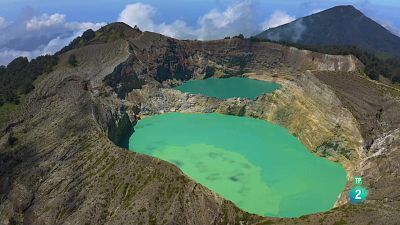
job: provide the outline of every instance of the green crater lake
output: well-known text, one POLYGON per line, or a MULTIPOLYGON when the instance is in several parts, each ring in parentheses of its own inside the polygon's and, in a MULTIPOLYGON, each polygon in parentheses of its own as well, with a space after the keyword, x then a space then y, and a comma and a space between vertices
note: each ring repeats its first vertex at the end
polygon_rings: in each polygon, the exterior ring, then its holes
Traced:
POLYGON ((317 212, 326 211, 332 208, 339 195, 344 189, 346 181, 346 174, 341 165, 316 156, 311 153, 293 136, 284 128, 257 119, 216 114, 198 114, 169 113, 144 118, 135 125, 135 131, 129 140, 129 149, 165 160, 176 165, 186 174, 198 182, 231 201, 243 210, 264 216, 281 217, 296 217, 317 212))
POLYGON ((233 77, 231 78, 223 78, 219 79, 215 78, 211 78, 203 80, 191 80, 175 88, 180 91, 195 94, 200 94, 218 98, 223 99, 231 98, 236 97, 254 99, 259 96, 265 93, 270 93, 278 89, 281 85, 271 82, 261 81, 257 80, 239 77, 233 77))

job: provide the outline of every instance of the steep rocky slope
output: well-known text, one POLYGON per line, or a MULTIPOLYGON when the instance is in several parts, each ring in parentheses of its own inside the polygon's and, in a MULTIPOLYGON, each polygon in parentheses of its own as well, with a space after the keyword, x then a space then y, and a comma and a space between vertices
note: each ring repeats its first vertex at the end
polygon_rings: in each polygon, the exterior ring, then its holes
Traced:
POLYGON ((0 224, 235 224, 378 224, 399 224, 399 130, 397 113, 400 108, 399 100, 391 95, 386 87, 369 81, 357 72, 363 65, 353 56, 332 56, 289 48, 275 44, 236 39, 204 42, 196 41, 180 41, 149 32, 139 32, 119 23, 109 25, 96 35, 92 42, 74 47, 60 55, 60 63, 51 74, 41 76, 22 111, 1 130, 0 149, 0 224), (357 206, 349 205, 344 194, 339 197, 335 210, 294 219, 264 218, 241 211, 233 204, 192 180, 171 164, 151 157, 135 153, 116 146, 136 122, 132 115, 145 116, 170 111, 195 112, 215 112, 260 118, 284 126, 316 154, 342 163, 348 174, 348 188, 354 174, 364 175, 365 184, 371 191, 367 203, 357 206), (170 88, 186 80, 241 75, 255 79, 272 80, 281 84, 282 88, 272 94, 263 95, 255 100, 237 99, 219 100, 207 97, 182 93, 170 88), (67 60, 70 54, 76 55, 78 67, 69 66, 67 60))

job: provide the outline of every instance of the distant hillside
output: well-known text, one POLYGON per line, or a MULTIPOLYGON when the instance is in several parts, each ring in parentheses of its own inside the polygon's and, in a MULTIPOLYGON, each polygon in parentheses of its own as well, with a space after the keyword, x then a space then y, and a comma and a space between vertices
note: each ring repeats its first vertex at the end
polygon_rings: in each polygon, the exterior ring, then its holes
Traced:
MULTIPOLYGON (((370 78, 374 80, 381 80, 382 76, 388 79, 393 83, 400 83, 400 59, 397 57, 383 58, 375 56, 375 55, 355 46, 337 45, 308 45, 302 44, 292 43, 281 41, 277 41, 276 43, 301 49, 309 50, 314 52, 318 52, 333 55, 352 55, 358 58, 365 66, 362 71, 370 78)), ((260 39, 254 38, 250 40, 256 41, 260 41, 260 39)))
POLYGON ((310 45, 353 45, 381 56, 393 55, 400 56, 400 37, 396 36, 379 24, 366 16, 361 12, 352 6, 337 6, 321 12, 305 17, 299 19, 287 24, 274 28, 269 29, 257 35, 256 38, 310 45))

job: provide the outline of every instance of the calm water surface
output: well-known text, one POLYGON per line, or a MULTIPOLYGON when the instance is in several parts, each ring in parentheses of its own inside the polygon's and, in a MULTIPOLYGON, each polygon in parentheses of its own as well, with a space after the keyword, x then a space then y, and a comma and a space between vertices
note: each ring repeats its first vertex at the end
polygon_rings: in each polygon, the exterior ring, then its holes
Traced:
POLYGON ((343 191, 346 181, 346 174, 341 165, 316 156, 311 153, 293 136, 285 129, 257 119, 216 114, 195 114, 169 113, 145 118, 139 121, 135 128, 135 133, 129 138, 129 149, 168 161, 176 165, 186 174, 203 185, 235 203, 239 207, 249 212, 267 216, 282 217, 296 217, 307 214, 328 210, 332 208, 339 194, 343 191))

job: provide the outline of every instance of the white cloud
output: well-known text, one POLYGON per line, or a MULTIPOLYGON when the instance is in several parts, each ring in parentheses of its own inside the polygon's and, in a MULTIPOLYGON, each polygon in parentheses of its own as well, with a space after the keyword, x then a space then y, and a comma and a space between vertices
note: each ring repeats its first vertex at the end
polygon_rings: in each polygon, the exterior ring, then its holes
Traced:
POLYGON ((133 25, 138 25, 141 29, 149 31, 155 31, 155 25, 152 18, 155 14, 156 13, 156 9, 150 5, 148 5, 141 3, 136 3, 134 4, 130 4, 126 6, 124 10, 120 13, 118 20, 119 21, 124 22, 130 25, 135 26, 133 25))
POLYGON ((62 25, 65 21, 66 16, 62 14, 56 13, 51 15, 43 14, 39 17, 36 17, 36 16, 27 21, 26 22, 26 29, 29 30, 40 30, 44 28, 54 27, 62 25))
POLYGON ((207 13, 199 18, 195 27, 188 26, 187 23, 181 20, 177 20, 171 23, 162 23, 158 24, 154 22, 154 17, 158 11, 153 6, 141 3, 138 3, 127 5, 123 11, 119 15, 118 21, 124 22, 132 26, 136 25, 143 30, 158 32, 171 37, 190 39, 216 39, 231 35, 236 35, 240 33, 247 35, 252 35, 259 29, 255 26, 254 3, 250 0, 243 1, 239 1, 227 7, 223 12, 216 9, 212 9, 207 13))
POLYGON ((39 17, 36 16, 27 21, 26 22, 26 29, 29 31, 36 31, 48 28, 63 28, 69 30, 75 31, 80 30, 84 30, 91 29, 96 30, 106 25, 106 23, 102 23, 80 22, 65 22, 66 18, 66 15, 65 15, 57 13, 51 15, 43 14, 39 17))
POLYGON ((224 28, 232 24, 241 19, 246 19, 244 18, 252 17, 251 6, 251 2, 247 1, 248 2, 245 1, 240 3, 234 4, 228 7, 225 11, 221 12, 215 9, 212 10, 206 14, 201 18, 200 17, 200 22, 203 26, 207 26, 207 25, 216 27, 217 28, 224 28))
POLYGON ((63 37, 58 36, 50 41, 43 47, 36 50, 40 52, 39 54, 36 55, 41 55, 52 54, 58 51, 62 48, 66 46, 75 38, 80 35, 84 32, 84 30, 80 30, 75 32, 71 35, 63 38, 63 37))
POLYGON ((261 24, 262 30, 268 30, 266 29, 277 27, 284 24, 289 23, 295 20, 296 18, 293 16, 288 15, 287 13, 283 11, 277 10, 268 18, 262 23, 261 24))
POLYGON ((255 11, 255 4, 251 1, 240 1, 242 2, 237 2, 229 6, 223 11, 221 12, 215 9, 210 11, 199 19, 198 23, 200 27, 197 30, 197 35, 199 39, 218 39, 227 36, 237 35, 241 33, 245 35, 252 35, 259 31, 256 23, 254 9, 255 11))
POLYGON ((106 23, 100 23, 82 22, 72 22, 68 23, 65 23, 65 28, 67 28, 71 30, 77 30, 84 31, 89 29, 96 30, 97 30, 106 25, 106 23))
POLYGON ((16 22, 12 22, 5 24, 13 26, 0 26, 0 65, 4 65, 7 64, 15 58, 21 56, 28 57, 29 59, 34 58, 40 55, 52 54, 58 51, 63 47, 69 44, 73 39, 82 34, 85 30, 90 29, 97 30, 107 23, 75 22, 66 22, 66 16, 58 13, 50 15, 44 14, 40 16, 35 16, 26 21, 16 22), (23 46, 19 44, 14 43, 23 43, 23 46))
POLYGON ((2 17, 0 17, 0 28, 2 28, 6 26, 6 20, 2 17))
POLYGON ((5 65, 7 64, 13 59, 21 56, 31 58, 38 54, 39 54, 39 52, 33 51, 22 51, 11 49, 5 49, 0 51, 0 65, 5 65))
POLYGON ((6 65, 14 59, 21 56, 26 57, 29 59, 31 59, 41 55, 52 54, 53 54, 58 51, 62 48, 67 45, 75 38, 83 33, 83 30, 81 30, 73 33, 72 35, 65 37, 58 36, 48 42, 47 44, 39 46, 35 49, 31 51, 26 51, 6 48, 0 49, 0 65, 6 65))
POLYGON ((396 27, 392 22, 388 21, 381 20, 377 20, 381 25, 394 34, 400 37, 400 28, 396 27))
POLYGON ((167 36, 176 38, 189 39, 193 39, 197 38, 197 35, 195 30, 194 30, 190 27, 184 21, 180 20, 177 20, 170 24, 163 23, 156 26, 156 31, 167 36))
POLYGON ((315 14, 320 12, 325 10, 323 9, 315 9, 311 11, 311 14, 315 14))

